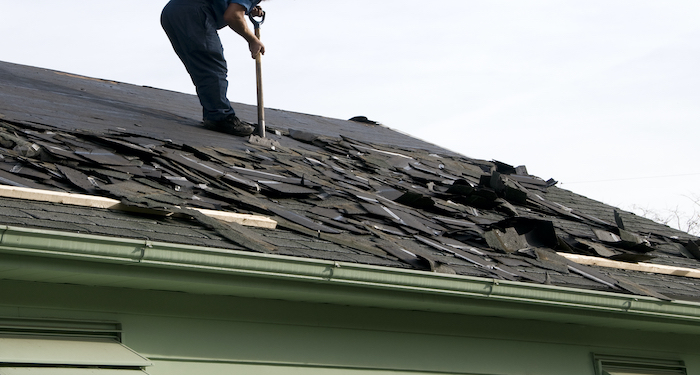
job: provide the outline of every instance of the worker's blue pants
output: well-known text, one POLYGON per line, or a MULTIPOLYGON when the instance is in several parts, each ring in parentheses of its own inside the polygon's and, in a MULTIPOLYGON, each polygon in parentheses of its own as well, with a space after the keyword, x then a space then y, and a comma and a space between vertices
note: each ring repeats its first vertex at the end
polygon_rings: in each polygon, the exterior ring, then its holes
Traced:
POLYGON ((228 87, 227 74, 227 65, 224 57, 222 44, 216 28, 211 8, 207 0, 171 0, 164 8, 161 15, 161 23, 175 51, 185 66, 196 88, 197 94, 203 109, 203 119, 218 121, 235 112, 226 96, 228 87))

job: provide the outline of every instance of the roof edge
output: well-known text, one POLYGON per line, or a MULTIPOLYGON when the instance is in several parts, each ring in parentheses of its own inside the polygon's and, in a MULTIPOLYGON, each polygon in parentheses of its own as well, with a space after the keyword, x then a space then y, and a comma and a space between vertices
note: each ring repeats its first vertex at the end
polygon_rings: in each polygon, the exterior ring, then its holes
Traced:
MULTIPOLYGON (((21 268, 36 268, 41 258, 55 259, 51 264, 52 271, 57 271, 55 258, 83 262, 81 267, 70 266, 60 272, 93 276, 81 279, 92 285, 112 286, 107 282, 100 283, 103 270, 96 269, 94 262, 114 267, 108 278, 112 283, 116 276, 128 280, 138 280, 138 288, 291 300, 300 301, 478 315, 489 315, 523 319, 532 319, 596 325, 612 325, 640 329, 660 329, 688 333, 700 333, 700 303, 685 301, 663 301, 649 297, 526 283, 339 262, 156 242, 6 226, 0 226, 0 253, 24 257, 21 268), (154 269, 166 270, 171 274, 157 273, 154 269), (163 282, 166 277, 173 281, 163 282)), ((52 282, 50 278, 43 280, 40 271, 35 281, 52 282)))

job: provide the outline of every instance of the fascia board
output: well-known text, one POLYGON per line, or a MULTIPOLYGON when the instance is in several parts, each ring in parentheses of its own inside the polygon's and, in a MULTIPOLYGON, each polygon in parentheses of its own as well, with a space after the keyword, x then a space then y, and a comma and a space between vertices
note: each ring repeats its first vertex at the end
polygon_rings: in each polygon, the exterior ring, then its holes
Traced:
POLYGON ((117 266, 122 278, 139 281, 131 284, 143 289, 194 291, 199 293, 250 296, 301 301, 467 314, 485 314, 522 319, 526 318, 588 324, 616 321, 629 327, 646 329, 653 325, 662 324, 657 329, 700 333, 700 304, 686 301, 663 301, 648 297, 571 288, 391 268, 248 252, 127 239, 4 226, 0 226, 0 253, 26 257, 22 267, 31 268, 34 260, 58 258, 81 261, 82 268, 71 268, 71 273, 91 274, 90 285, 99 285, 100 273, 90 269, 106 264, 117 266), (159 279, 158 269, 170 271, 171 284, 159 279), (245 287, 255 292, 245 295, 245 287), (172 284, 172 289, 164 289, 164 285, 172 284))

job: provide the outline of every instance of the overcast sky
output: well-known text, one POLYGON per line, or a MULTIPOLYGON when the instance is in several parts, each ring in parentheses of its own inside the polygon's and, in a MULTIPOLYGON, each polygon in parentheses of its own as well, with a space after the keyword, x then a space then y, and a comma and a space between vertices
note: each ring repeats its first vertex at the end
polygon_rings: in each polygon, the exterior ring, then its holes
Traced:
MULTIPOLYGON (((678 208, 692 214, 692 197, 700 197, 700 170, 697 147, 700 136, 700 2, 675 0, 497 1, 445 0, 438 2, 411 0, 271 0, 262 4, 269 14, 261 32, 268 51, 263 62, 265 101, 268 107, 343 119, 362 114, 387 126, 472 157, 526 166, 531 174, 560 181, 559 186, 621 208, 636 206, 657 210, 678 208)), ((118 81, 194 93, 190 80, 159 25, 159 14, 167 0, 123 0, 110 2, 90 0, 0 0, 0 60, 118 81)), ((229 30, 221 30, 230 70, 229 100, 255 105, 255 66, 242 39, 229 30)))

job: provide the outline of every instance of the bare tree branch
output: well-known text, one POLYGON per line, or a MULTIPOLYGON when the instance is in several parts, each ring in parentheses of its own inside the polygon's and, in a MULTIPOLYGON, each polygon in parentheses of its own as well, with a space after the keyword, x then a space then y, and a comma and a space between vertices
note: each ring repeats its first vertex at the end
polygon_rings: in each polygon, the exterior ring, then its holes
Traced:
POLYGON ((700 195, 696 194, 689 195, 683 195, 692 203, 687 207, 681 208, 677 206, 672 209, 666 209, 660 210, 656 209, 652 209, 634 205, 631 210, 635 212, 641 216, 661 224, 669 226, 696 236, 700 236, 700 195))

